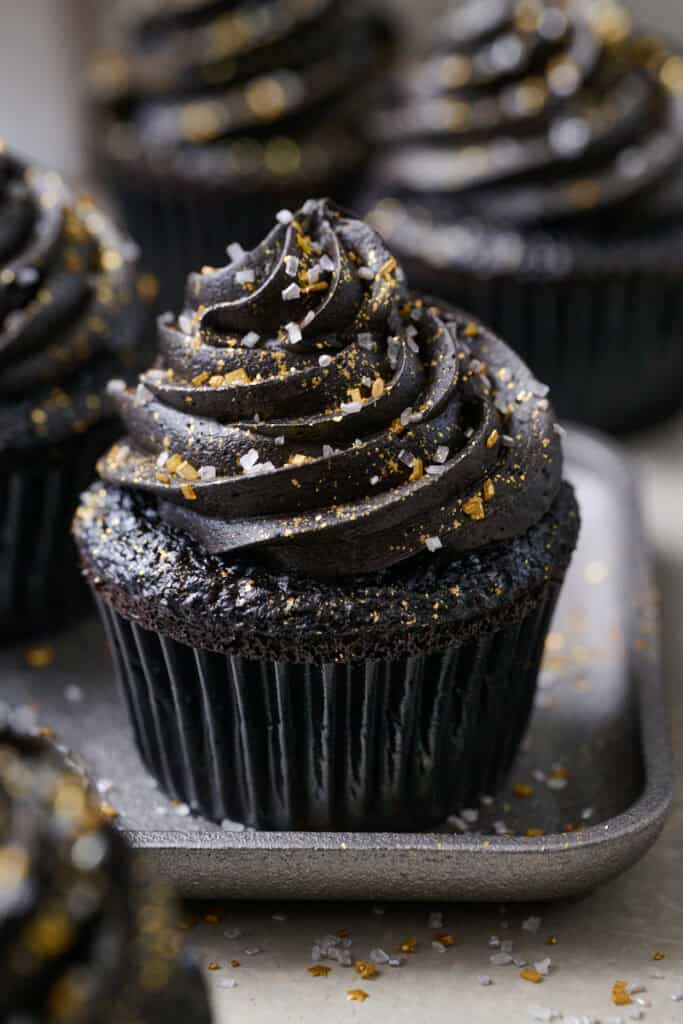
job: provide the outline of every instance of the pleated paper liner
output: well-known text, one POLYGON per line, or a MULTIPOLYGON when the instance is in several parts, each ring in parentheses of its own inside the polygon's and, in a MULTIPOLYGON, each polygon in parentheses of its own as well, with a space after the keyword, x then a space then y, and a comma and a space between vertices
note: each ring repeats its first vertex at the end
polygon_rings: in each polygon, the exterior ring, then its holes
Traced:
POLYGON ((110 420, 44 452, 27 452, 24 466, 0 473, 0 642, 10 642, 60 627, 89 604, 89 595, 79 570, 76 550, 71 535, 71 521, 82 492, 92 480, 96 459, 121 431, 119 425, 110 420))
POLYGON ((343 205, 347 205, 356 187, 357 171, 299 189, 292 189, 242 191, 225 187, 196 184, 181 180, 171 184, 157 181, 150 173, 149 179, 127 176, 103 163, 101 171, 128 229, 141 248, 143 265, 157 275, 160 281, 159 309, 178 312, 183 304, 187 275, 207 265, 221 267, 228 262, 227 245, 238 241, 246 250, 258 245, 274 227, 276 213, 284 207, 295 211, 311 196, 328 195, 343 205))
POLYGON ((548 584, 534 609, 522 620, 487 632, 445 651, 384 661, 316 665, 261 661, 197 650, 145 629, 119 615, 102 599, 96 598, 111 645, 120 684, 142 760, 166 793, 213 820, 230 820, 265 829, 344 830, 413 830, 431 827, 481 795, 495 792, 506 776, 523 737, 531 712, 544 642, 559 591, 559 583, 548 584))
POLYGON ((641 273, 551 280, 479 275, 423 266, 403 258, 411 283, 462 307, 495 329, 531 367, 539 379, 550 386, 553 404, 559 416, 616 433, 638 430, 663 420, 683 406, 683 272, 679 280, 670 273, 641 273))

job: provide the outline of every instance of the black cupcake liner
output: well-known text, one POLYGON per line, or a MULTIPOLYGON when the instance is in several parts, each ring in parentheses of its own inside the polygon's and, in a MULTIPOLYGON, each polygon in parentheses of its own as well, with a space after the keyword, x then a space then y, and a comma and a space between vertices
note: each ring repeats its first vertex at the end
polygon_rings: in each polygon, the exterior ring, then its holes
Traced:
POLYGON ((121 431, 113 421, 99 425, 53 448, 38 453, 28 450, 23 465, 16 464, 0 473, 0 643, 9 643, 60 627, 89 605, 89 595, 79 570, 77 554, 71 535, 71 522, 81 494, 92 480, 96 460, 121 431))
POLYGON ((405 260, 411 282, 446 300, 457 303, 497 331, 530 366, 538 378, 549 385, 557 415, 615 433, 638 430, 667 418, 683 405, 683 281, 668 273, 639 272, 558 279, 532 279, 474 275, 428 269, 405 260))
POLYGON ((545 638, 561 585, 549 583, 532 611, 519 621, 480 633, 477 637, 445 651, 391 660, 316 665, 261 661, 194 649, 134 624, 96 596, 111 646, 121 688, 143 761, 167 795, 216 821, 227 819, 258 828, 322 830, 417 830, 429 827, 501 786, 528 725, 545 638))
POLYGON ((238 242, 246 249, 255 247, 273 229, 276 213, 283 208, 296 210, 309 198, 319 193, 330 196, 343 205, 351 199, 357 180, 357 171, 304 188, 273 190, 240 190, 180 181, 173 182, 171 187, 150 173, 149 178, 124 174, 106 164, 100 164, 100 174, 107 184, 130 233, 141 247, 143 265, 157 276, 160 282, 159 305, 160 310, 178 310, 182 304, 188 274, 206 265, 223 267, 227 261, 226 249, 231 242, 238 242))

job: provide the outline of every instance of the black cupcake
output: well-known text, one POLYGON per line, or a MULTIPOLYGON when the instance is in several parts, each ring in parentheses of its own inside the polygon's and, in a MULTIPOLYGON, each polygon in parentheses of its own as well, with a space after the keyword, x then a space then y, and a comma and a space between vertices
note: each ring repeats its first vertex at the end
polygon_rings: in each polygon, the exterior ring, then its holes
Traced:
POLYGON ((209 1024, 211 1018, 205 988, 195 967, 182 962, 175 907, 164 888, 146 878, 140 863, 132 862, 123 840, 106 822, 79 775, 43 740, 14 733, 0 728, 0 1016, 3 1021, 42 1024, 158 1024, 173 1019, 189 1024, 209 1024))
POLYGON ((0 148, 0 639, 10 639, 61 624, 85 596, 70 535, 70 523, 81 491, 89 482, 96 459, 117 435, 114 405, 104 390, 109 379, 134 376, 151 357, 150 314, 137 289, 149 294, 154 282, 136 276, 136 246, 118 231, 88 197, 74 198, 55 173, 27 166, 0 148))
POLYGON ((403 261, 410 278, 420 286, 463 304, 497 329, 552 389, 557 413, 615 431, 637 428, 671 413, 683 401, 683 101, 683 60, 660 41, 634 31, 629 13, 612 0, 474 0, 450 13, 439 26, 432 53, 407 70, 374 120, 374 132, 385 148, 375 172, 370 217, 403 261))
POLYGON ((307 202, 288 224, 279 224, 260 246, 223 269, 189 276, 184 313, 159 319, 160 363, 117 400, 129 435, 99 462, 100 481, 85 495, 74 525, 84 570, 100 604, 143 759, 167 793, 216 820, 227 818, 267 828, 406 829, 426 827, 499 785, 529 720, 543 641, 578 530, 574 493, 562 480, 562 452, 545 389, 502 342, 458 312, 408 293, 398 262, 370 228, 324 200, 307 202))
POLYGON ((356 190, 367 156, 367 145, 358 131, 370 88, 391 47, 386 26, 357 5, 331 0, 192 0, 124 0, 115 7, 114 49, 100 57, 92 71, 96 158, 150 264, 162 277, 164 307, 176 303, 188 273, 205 263, 224 264, 226 242, 236 238, 246 245, 256 244, 269 229, 279 208, 297 208, 309 194, 331 193, 342 200, 356 190))

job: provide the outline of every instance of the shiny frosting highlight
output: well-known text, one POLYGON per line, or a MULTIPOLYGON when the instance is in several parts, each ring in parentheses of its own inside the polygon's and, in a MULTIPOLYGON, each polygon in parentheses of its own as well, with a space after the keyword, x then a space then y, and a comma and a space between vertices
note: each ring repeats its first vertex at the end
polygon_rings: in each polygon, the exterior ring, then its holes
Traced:
POLYGON ((424 551, 458 554, 523 533, 546 514, 561 485, 561 450, 546 391, 503 343, 463 315, 408 293, 402 270, 377 233, 326 200, 310 200, 296 215, 282 210, 277 226, 252 253, 230 245, 231 264, 221 269, 206 268, 189 278, 184 312, 159 319, 159 365, 142 375, 136 391, 112 384, 129 437, 100 460, 99 473, 106 482, 148 493, 168 522, 192 534, 210 552, 262 558, 267 564, 312 575, 339 576, 387 568, 424 551))

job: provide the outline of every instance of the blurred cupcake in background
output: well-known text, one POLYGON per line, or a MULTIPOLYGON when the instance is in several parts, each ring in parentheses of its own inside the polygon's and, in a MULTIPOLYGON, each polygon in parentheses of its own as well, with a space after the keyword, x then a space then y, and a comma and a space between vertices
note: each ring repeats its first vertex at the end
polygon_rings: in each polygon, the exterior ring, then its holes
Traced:
POLYGON ((370 219, 383 233, 418 286, 465 306, 497 328, 550 387, 559 414, 618 432, 643 426, 672 412, 683 400, 683 60, 662 41, 639 33, 626 9, 610 0, 475 0, 455 9, 438 24, 431 52, 410 66, 390 88, 373 120, 373 136, 383 147, 365 204, 371 207, 370 219))
POLYGON ((48 1024, 156 1024, 173 1019, 188 1024, 209 1024, 211 1017, 205 988, 195 966, 183 961, 177 912, 169 893, 147 875, 140 861, 133 860, 122 837, 110 826, 81 777, 46 740, 12 731, 0 725, 0 1018, 5 1022, 48 1024))
POLYGON ((359 5, 331 0, 124 0, 114 6, 114 49, 97 59, 91 73, 97 166, 115 194, 150 266, 161 275, 165 306, 175 300, 187 273, 202 263, 224 263, 226 238, 253 244, 262 238, 280 207, 297 207, 309 193, 328 194, 344 200, 356 189, 369 152, 358 129, 373 82, 387 60, 391 46, 386 26, 359 5))
POLYGON ((105 389, 110 378, 118 378, 121 387, 150 358, 150 300, 154 297, 155 282, 136 271, 137 248, 88 197, 74 197, 56 173, 27 166, 0 145, 0 640, 6 641, 60 625, 85 597, 68 528, 79 494, 90 480, 97 457, 116 435, 115 408, 105 389))

